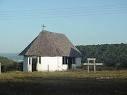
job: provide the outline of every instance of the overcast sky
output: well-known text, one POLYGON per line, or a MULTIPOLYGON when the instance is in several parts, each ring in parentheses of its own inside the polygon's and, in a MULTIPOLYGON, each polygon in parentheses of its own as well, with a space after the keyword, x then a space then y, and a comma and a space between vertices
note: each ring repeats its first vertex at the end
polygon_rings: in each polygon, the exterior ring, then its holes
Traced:
POLYGON ((39 33, 42 29, 41 24, 45 24, 47 26, 45 29, 52 32, 56 32, 63 33, 76 45, 100 44, 123 43, 127 43, 127 0, 0 0, 0 52, 13 53, 19 52, 23 50, 39 33))

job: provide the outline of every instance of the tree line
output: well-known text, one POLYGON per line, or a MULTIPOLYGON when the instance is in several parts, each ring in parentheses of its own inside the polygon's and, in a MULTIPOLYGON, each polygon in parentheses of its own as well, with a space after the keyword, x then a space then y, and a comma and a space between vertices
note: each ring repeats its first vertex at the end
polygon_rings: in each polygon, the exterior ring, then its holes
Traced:
POLYGON ((127 68, 127 44, 126 44, 120 43, 122 44, 110 44, 94 45, 85 45, 87 46, 83 45, 80 45, 76 46, 80 51, 82 55, 82 63, 86 62, 87 60, 87 58, 96 58, 96 62, 99 62, 104 63, 105 66, 118 67, 120 67, 127 68))

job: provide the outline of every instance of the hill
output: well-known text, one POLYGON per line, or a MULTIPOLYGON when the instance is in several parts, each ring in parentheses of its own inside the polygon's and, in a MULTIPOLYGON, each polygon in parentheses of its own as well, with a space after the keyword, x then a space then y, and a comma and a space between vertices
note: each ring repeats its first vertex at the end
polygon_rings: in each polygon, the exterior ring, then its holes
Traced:
POLYGON ((3 72, 14 70, 16 70, 17 66, 17 63, 16 62, 5 57, 0 56, 0 60, 2 71, 3 72))
POLYGON ((0 56, 2 56, 14 61, 19 62, 23 61, 23 56, 19 56, 18 53, 0 53, 0 56))
POLYGON ((120 43, 122 44, 110 44, 94 45, 85 45, 87 46, 81 45, 77 46, 77 48, 81 51, 83 59, 82 61, 85 62, 87 61, 87 58, 92 57, 93 57, 97 58, 97 62, 101 62, 105 64, 106 66, 121 67, 127 67, 127 44, 120 43))

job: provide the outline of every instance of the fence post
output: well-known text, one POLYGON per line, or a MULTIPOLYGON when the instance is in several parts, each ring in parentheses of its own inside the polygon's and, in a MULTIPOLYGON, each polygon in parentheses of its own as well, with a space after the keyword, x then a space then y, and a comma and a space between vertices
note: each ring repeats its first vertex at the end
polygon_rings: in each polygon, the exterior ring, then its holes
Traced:
POLYGON ((1 73, 1 62, 0 64, 0 75, 1 73))

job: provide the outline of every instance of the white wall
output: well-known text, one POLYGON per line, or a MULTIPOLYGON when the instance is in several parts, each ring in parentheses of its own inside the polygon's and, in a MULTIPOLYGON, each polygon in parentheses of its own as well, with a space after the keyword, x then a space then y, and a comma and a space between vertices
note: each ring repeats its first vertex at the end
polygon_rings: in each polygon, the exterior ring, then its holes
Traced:
POLYGON ((32 57, 24 57, 24 62, 23 62, 23 70, 24 72, 32 72, 32 57), (29 60, 30 60, 30 61, 29 60), (29 62, 30 62, 30 63, 29 62))
POLYGON ((37 70, 40 71, 62 71, 67 70, 68 66, 67 65, 63 65, 62 61, 62 57, 41 57, 41 64, 38 63, 37 66, 37 70))
MULTIPOLYGON (((36 67, 37 71, 66 71, 68 68, 68 64, 63 64, 62 59, 63 61, 62 57, 41 57, 41 65, 38 60, 37 62, 37 69, 36 67)), ((32 72, 32 57, 24 57, 23 70, 23 71, 28 72, 32 72)), ((72 64, 72 69, 77 69, 75 68, 81 66, 81 58, 76 58, 75 60, 75 64, 72 64)), ((39 56, 38 59, 39 61, 39 56)))

